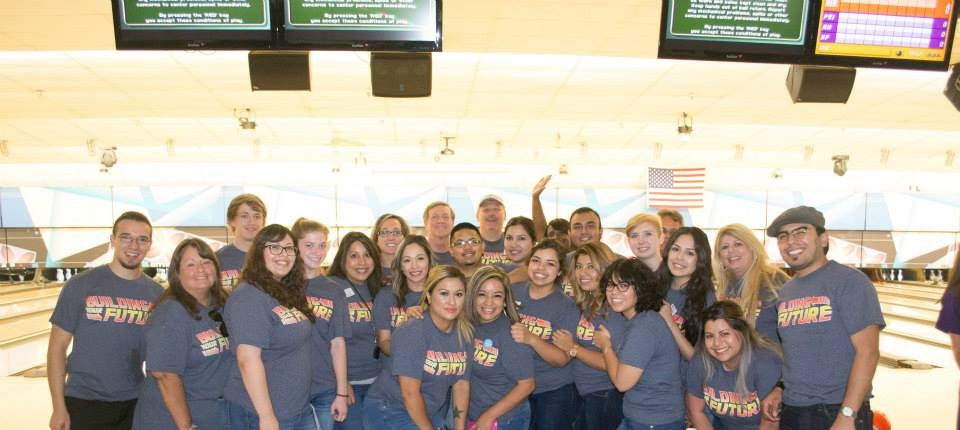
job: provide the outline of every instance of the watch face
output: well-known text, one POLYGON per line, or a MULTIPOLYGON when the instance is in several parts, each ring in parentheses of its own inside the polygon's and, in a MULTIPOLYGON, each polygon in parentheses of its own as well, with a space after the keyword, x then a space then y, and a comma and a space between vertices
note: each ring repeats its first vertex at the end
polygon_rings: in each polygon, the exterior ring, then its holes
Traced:
POLYGON ((845 406, 841 408, 841 414, 847 417, 852 417, 853 415, 853 411, 851 407, 845 406))

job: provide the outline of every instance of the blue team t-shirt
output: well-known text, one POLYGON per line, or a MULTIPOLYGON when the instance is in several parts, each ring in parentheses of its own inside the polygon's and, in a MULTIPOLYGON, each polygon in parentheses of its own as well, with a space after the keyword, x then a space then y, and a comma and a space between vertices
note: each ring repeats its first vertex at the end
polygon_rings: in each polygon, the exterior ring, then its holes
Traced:
POLYGON ((782 359, 774 352, 764 348, 753 347, 751 363, 746 375, 746 387, 748 394, 746 398, 737 393, 736 384, 739 370, 728 371, 716 360, 710 359, 713 370, 711 380, 705 380, 706 373, 702 356, 698 353, 691 360, 687 375, 686 390, 690 395, 703 398, 707 407, 726 430, 748 430, 757 429, 760 424, 762 413, 761 400, 769 394, 781 377, 782 359))
MULTIPOLYGON (((538 300, 532 300, 529 294, 530 286, 528 282, 513 284, 514 297, 519 304, 520 322, 526 326, 531 333, 552 344, 554 330, 563 329, 575 334, 579 317, 579 311, 573 301, 557 287, 550 295, 538 300)), ((538 354, 534 354, 534 364, 536 383, 534 394, 546 392, 558 389, 573 382, 573 366, 568 365, 558 368, 552 366, 542 359, 538 354)))
MULTIPOLYGON (((198 320, 193 317, 181 303, 172 298, 164 301, 155 307, 147 324, 146 343, 146 367, 148 374, 153 371, 174 373, 180 376, 193 424, 201 428, 222 429, 227 425, 221 412, 220 399, 234 359, 231 353, 228 338, 223 336, 219 328, 219 323, 210 318, 209 312, 217 309, 210 307, 198 306, 198 320)), ((137 403, 133 427, 145 430, 160 430, 176 428, 175 423, 163 400, 156 379, 148 375, 137 403)))
MULTIPOLYGON (((296 309, 291 309, 281 305, 278 301, 253 285, 242 282, 227 300, 224 317, 229 330, 231 346, 235 350, 243 344, 261 348, 261 358, 266 374, 267 386, 275 414, 280 420, 301 414, 309 401, 312 376, 310 357, 312 325, 308 317, 296 309)), ((243 383, 239 368, 236 364, 231 370, 224 392, 225 399, 255 413, 255 409, 243 383)))
POLYGON ((347 305, 351 336, 347 341, 348 369, 348 380, 353 381, 361 381, 375 378, 380 371, 380 363, 374 356, 374 352, 377 346, 373 314, 374 301, 367 283, 353 284, 348 280, 334 276, 324 278, 333 284, 343 292, 347 305))
POLYGON ((336 338, 349 339, 351 335, 345 298, 343 292, 332 283, 320 277, 309 280, 306 292, 307 302, 315 316, 314 330, 311 340, 311 360, 313 364, 313 376, 311 394, 315 395, 325 391, 336 389, 336 380, 333 368, 330 343, 336 338))
POLYGON ((785 387, 783 402, 791 406, 806 406, 823 403, 828 404, 838 404, 842 402, 855 353, 850 337, 871 325, 877 325, 881 330, 885 324, 874 285, 864 274, 831 260, 814 272, 802 277, 795 277, 783 286, 777 305, 778 317, 778 331, 784 350, 784 363, 783 376, 785 387))
MULTIPOLYGON (((591 319, 581 313, 575 334, 577 343, 583 348, 598 352, 600 351, 593 343, 595 332, 602 325, 606 327, 610 334, 612 342, 616 343, 617 339, 621 339, 627 323, 626 319, 619 313, 610 311, 605 308, 595 317, 591 319)), ((578 392, 582 395, 614 389, 613 385, 606 371, 597 370, 589 366, 579 359, 573 359, 573 366, 574 381, 578 392)))
POLYGON ((475 420, 516 386, 517 382, 534 376, 533 361, 534 351, 528 346, 515 342, 511 335, 511 325, 506 316, 501 315, 498 319, 475 327, 472 356, 470 363, 471 384, 468 419, 475 420))
POLYGON ((153 303, 163 290, 161 286, 144 275, 135 280, 127 280, 116 275, 107 264, 81 273, 68 281, 62 290, 49 321, 73 335, 73 346, 66 363, 67 380, 65 388, 65 396, 89 400, 122 401, 138 398, 144 376, 142 369, 145 353, 144 338, 148 319, 153 303))
POLYGON ((636 423, 651 425, 667 424, 684 418, 684 407, 680 368, 681 357, 672 334, 665 321, 657 311, 645 311, 638 314, 628 322, 622 342, 616 349, 620 363, 644 370, 640 380, 632 387, 624 393, 623 408, 624 416, 636 423))
POLYGON ((393 356, 391 377, 381 377, 376 380, 368 393, 368 398, 377 399, 402 408, 403 403, 398 376, 404 376, 420 380, 422 393, 428 416, 433 417, 439 416, 448 391, 458 380, 469 378, 468 363, 468 342, 460 340, 455 322, 448 334, 437 328, 429 314, 425 314, 423 319, 409 321, 400 326, 393 334, 392 350, 393 356))
POLYGON ((246 252, 240 250, 231 243, 217 250, 216 254, 220 268, 221 274, 221 283, 226 288, 234 288, 238 283, 240 278, 247 254, 246 252))
POLYGON ((499 239, 495 241, 490 241, 483 239, 484 243, 484 252, 481 258, 481 265, 502 266, 500 265, 512 263, 505 254, 504 241, 502 234, 499 239))

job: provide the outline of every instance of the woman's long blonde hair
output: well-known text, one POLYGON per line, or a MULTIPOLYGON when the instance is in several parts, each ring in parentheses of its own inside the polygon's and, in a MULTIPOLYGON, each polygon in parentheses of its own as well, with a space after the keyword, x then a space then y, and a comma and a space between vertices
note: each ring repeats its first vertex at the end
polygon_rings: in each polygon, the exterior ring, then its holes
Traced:
POLYGON ((575 277, 577 260, 581 255, 586 255, 594 265, 599 274, 597 281, 599 283, 600 279, 607 268, 617 257, 607 245, 600 242, 594 241, 582 245, 576 249, 573 260, 574 269, 570 270, 571 274, 569 278, 573 287, 574 296, 574 300, 582 315, 591 320, 599 315, 600 311, 604 304, 605 300, 605 296, 600 285, 593 291, 586 291, 581 288, 579 280, 575 277))
POLYGON ((738 281, 731 272, 724 267, 719 255, 720 249, 719 242, 725 236, 730 236, 744 243, 751 251, 753 255, 753 261, 742 279, 742 286, 739 297, 733 297, 744 310, 745 317, 753 325, 760 305, 760 294, 763 289, 768 290, 771 299, 778 297, 780 289, 785 281, 789 278, 784 271, 770 263, 769 258, 763 246, 750 229, 742 224, 730 224, 721 228, 717 233, 715 243, 713 260, 715 277, 718 283, 717 290, 721 300, 730 299, 729 291, 738 281))

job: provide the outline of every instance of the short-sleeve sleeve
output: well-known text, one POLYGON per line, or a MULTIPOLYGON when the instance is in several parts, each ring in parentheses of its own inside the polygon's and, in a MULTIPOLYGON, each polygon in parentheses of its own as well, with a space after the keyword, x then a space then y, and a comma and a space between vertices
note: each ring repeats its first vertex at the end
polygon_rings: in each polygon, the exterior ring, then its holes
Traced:
POLYGON ((509 378, 516 381, 532 378, 534 374, 533 350, 527 345, 517 343, 512 340, 504 343, 504 348, 505 352, 504 357, 506 365, 504 367, 509 378))
POLYGON ((767 396, 781 378, 782 372, 782 359, 773 352, 759 347, 755 352, 754 365, 755 385, 758 395, 761 399, 767 396))
POLYGON ((704 373, 705 375, 703 357, 698 353, 690 360, 686 375, 686 389, 687 393, 695 397, 703 397, 704 373))
POLYGON ((268 347, 270 342, 270 329, 273 324, 267 296, 248 284, 240 287, 227 302, 225 309, 225 319, 231 335, 231 343, 251 345, 262 349, 268 347))
POLYGON ((652 330, 644 324, 636 324, 628 330, 618 357, 622 363, 638 368, 643 369, 647 367, 654 355, 656 342, 655 336, 652 330))
POLYGON ((344 295, 340 289, 334 289, 333 300, 334 303, 333 314, 331 322, 331 339, 338 337, 348 338, 352 337, 352 329, 349 320, 348 306, 344 295))
POLYGON ((853 272, 837 296, 838 305, 834 310, 833 316, 839 315, 847 332, 852 335, 859 332, 870 325, 877 325, 882 329, 885 325, 876 290, 868 278, 859 272, 853 272))
POLYGON ((405 376, 421 380, 423 370, 426 351, 426 340, 423 334, 423 320, 415 320, 401 326, 394 332, 392 346, 392 374, 396 376, 405 376))
POLYGON ((50 322, 68 332, 73 333, 85 307, 84 299, 81 285, 76 285, 68 281, 66 285, 61 290, 60 295, 50 318, 50 322))
POLYGON ((186 366, 191 339, 184 327, 167 317, 173 315, 167 314, 159 318, 151 319, 147 329, 146 338, 146 367, 148 371, 170 372, 182 375, 186 366))

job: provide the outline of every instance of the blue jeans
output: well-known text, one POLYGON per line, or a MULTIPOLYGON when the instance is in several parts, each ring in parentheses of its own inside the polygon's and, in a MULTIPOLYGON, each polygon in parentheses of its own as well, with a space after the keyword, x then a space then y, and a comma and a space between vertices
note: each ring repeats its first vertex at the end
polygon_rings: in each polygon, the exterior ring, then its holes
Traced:
MULTIPOLYGON (((781 430, 812 430, 829 429, 839 414, 842 405, 836 404, 819 404, 807 406, 792 406, 784 404, 782 409, 780 426, 781 430)), ((873 430, 873 414, 868 401, 864 402, 855 417, 855 429, 860 430, 873 430)))
POLYGON ((532 394, 529 398, 531 410, 531 417, 530 430, 572 430, 574 422, 577 416, 577 393, 572 383, 557 389, 537 394, 532 394))
MULTIPOLYGON (((363 424, 367 429, 386 430, 420 430, 411 418, 403 405, 395 405, 379 399, 367 398, 363 407, 364 412, 363 419, 363 424)), ((431 417, 431 421, 434 426, 438 426, 444 424, 444 418, 441 414, 441 416, 431 417)))
MULTIPOLYGON (((250 411, 238 404, 227 401, 228 428, 232 430, 259 430, 259 415, 254 411, 250 411)), ((309 405, 301 413, 296 416, 278 419, 280 430, 317 430, 314 417, 311 406, 309 405)))
POLYGON ((525 401, 512 411, 510 411, 500 416, 497 420, 498 430, 528 430, 531 417, 531 410, 529 401, 525 401))
POLYGON ((346 420, 342 422, 337 422, 333 425, 335 430, 363 430, 368 429, 375 430, 376 428, 364 427, 364 409, 363 404, 371 384, 363 384, 357 385, 351 384, 355 397, 356 402, 349 407, 346 420))
POLYGON ((582 402, 578 428, 581 430, 616 430, 623 419, 622 407, 623 397, 622 393, 615 389, 609 389, 586 394, 581 396, 582 402))
POLYGON ((336 397, 336 389, 332 389, 317 394, 312 397, 310 401, 311 404, 314 408, 319 430, 334 430, 334 420, 331 411, 331 406, 336 397))
POLYGON ((617 430, 686 430, 686 423, 684 418, 670 423, 656 425, 634 422, 625 417, 617 430))

